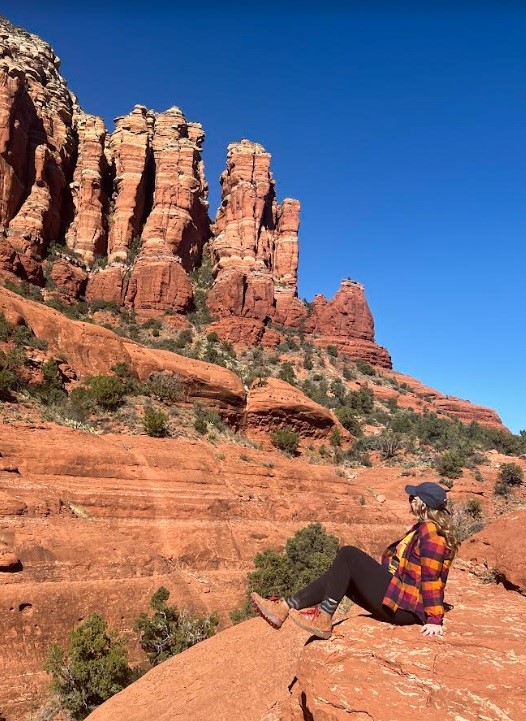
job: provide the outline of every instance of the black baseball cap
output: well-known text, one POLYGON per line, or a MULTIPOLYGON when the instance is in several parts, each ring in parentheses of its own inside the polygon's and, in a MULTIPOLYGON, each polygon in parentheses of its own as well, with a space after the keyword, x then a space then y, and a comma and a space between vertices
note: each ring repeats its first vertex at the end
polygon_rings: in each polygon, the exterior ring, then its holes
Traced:
POLYGON ((447 494, 443 487, 442 487, 436 483, 427 481, 416 486, 410 485, 405 485, 405 492, 410 495, 419 497, 429 508, 436 509, 440 509, 445 506, 447 499, 447 494))

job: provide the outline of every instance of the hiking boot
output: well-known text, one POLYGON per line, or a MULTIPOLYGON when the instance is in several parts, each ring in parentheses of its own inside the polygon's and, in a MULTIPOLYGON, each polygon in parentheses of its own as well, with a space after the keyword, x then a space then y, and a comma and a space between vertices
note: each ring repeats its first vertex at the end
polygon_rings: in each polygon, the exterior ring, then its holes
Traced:
POLYGON ((332 616, 322 610, 318 607, 313 607, 300 610, 290 609, 290 619, 301 628, 322 639, 326 640, 330 638, 332 633, 332 616))
POLYGON ((251 600, 254 607, 258 614, 274 628, 279 630, 289 613, 289 606, 283 598, 273 597, 267 599, 262 597, 256 593, 251 593, 251 600))

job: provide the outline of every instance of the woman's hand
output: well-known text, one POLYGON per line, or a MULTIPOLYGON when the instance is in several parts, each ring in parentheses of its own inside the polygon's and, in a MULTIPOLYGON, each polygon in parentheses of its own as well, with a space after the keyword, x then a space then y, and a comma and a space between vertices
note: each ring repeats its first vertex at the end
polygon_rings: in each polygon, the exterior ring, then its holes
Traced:
POLYGON ((444 636, 444 631, 443 626, 438 624, 428 624, 423 625, 419 631, 425 636, 444 636))

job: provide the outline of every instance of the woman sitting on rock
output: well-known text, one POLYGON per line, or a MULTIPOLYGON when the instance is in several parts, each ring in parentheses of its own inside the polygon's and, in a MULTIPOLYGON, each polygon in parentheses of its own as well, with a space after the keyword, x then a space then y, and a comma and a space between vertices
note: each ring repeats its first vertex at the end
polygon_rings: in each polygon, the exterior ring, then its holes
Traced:
POLYGON ((302 590, 288 599, 278 598, 265 599, 255 593, 250 594, 252 601, 259 614, 272 626, 278 629, 288 617, 301 628, 324 640, 330 638, 332 631, 332 618, 340 601, 345 595, 379 620, 397 625, 422 624, 421 631, 426 636, 443 636, 444 591, 451 563, 459 545, 452 527, 450 514, 446 506, 446 493, 442 487, 432 482, 424 482, 416 486, 406 485, 405 490, 409 497, 411 512, 418 519, 404 537, 387 548, 380 563, 355 546, 342 546, 329 570, 302 590))

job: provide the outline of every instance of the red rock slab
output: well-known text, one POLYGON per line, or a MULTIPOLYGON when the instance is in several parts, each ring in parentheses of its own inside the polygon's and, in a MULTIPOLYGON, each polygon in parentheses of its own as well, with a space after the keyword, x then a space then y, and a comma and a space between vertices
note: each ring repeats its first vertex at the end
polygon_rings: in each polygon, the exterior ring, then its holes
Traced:
POLYGON ((526 595, 526 538, 525 534, 526 522, 526 509, 518 509, 501 517, 485 527, 482 531, 466 540, 462 546, 461 554, 462 558, 478 564, 482 564, 506 585, 516 588, 521 593, 526 595))
POLYGON ((255 382, 252 386, 248 396, 246 412, 246 422, 248 429, 261 430, 270 430, 280 427, 289 426, 300 432, 302 436, 319 437, 326 437, 338 422, 329 410, 314 402, 298 389, 286 382, 276 378, 267 378, 262 386, 255 382))
POLYGON ((194 647, 149 672, 140 682, 129 687, 94 711, 88 718, 92 721, 143 721, 173 721, 178 718, 196 721, 230 721, 235 718, 245 721, 257 721, 288 696, 288 685, 292 680, 303 641, 290 624, 277 633, 261 619, 257 618, 234 627, 194 647))
POLYGON ((356 607, 349 613, 349 619, 337 626, 335 635, 329 642, 313 643, 306 646, 297 669, 297 684, 289 706, 279 718, 283 721, 306 717, 315 721, 341 721, 350 718, 390 721, 407 718, 422 721, 432 718, 448 721, 489 719, 503 721, 520 721, 526 706, 526 654, 522 640, 526 632, 525 599, 495 586, 489 587, 476 581, 467 573, 455 568, 448 583, 448 600, 455 606, 446 619, 446 636, 442 639, 427 639, 421 636, 417 627, 398 628, 377 623, 356 607))

